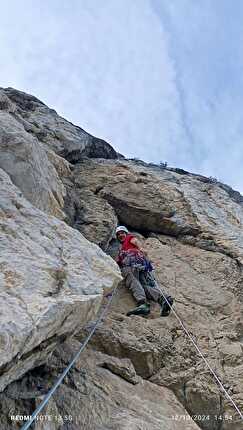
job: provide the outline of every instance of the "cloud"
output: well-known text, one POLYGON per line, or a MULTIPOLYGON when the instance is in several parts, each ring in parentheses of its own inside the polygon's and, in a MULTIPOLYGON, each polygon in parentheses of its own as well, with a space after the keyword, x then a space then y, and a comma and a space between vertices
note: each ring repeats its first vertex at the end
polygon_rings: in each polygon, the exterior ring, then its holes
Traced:
POLYGON ((160 17, 163 26, 168 36, 168 51, 176 73, 175 81, 180 97, 180 109, 191 146, 190 150, 194 163, 194 169, 204 174, 215 176, 243 191, 243 172, 241 167, 243 160, 243 154, 241 149, 242 133, 242 119, 241 101, 243 90, 243 56, 241 50, 243 33, 242 29, 243 3, 239 1, 234 2, 234 7, 226 0, 217 0, 213 2, 206 0, 195 2, 191 0, 172 0, 168 2, 161 2, 153 0, 153 5, 160 17))
POLYGON ((171 165, 217 177, 243 191, 242 157, 239 148, 242 132, 241 96, 243 87, 241 43, 241 20, 243 8, 237 0, 234 8, 230 7, 227 0, 204 1, 180 0, 161 1, 157 0, 71 0, 60 5, 60 0, 25 0, 24 4, 14 0, 1 4, 0 47, 1 51, 0 86, 12 86, 35 95, 68 119, 95 135, 107 140, 120 152, 128 156, 138 157, 148 161, 166 161, 171 165))
POLYGON ((34 93, 65 116, 89 131, 108 140, 120 151, 130 156, 135 156, 156 161, 174 158, 181 146, 181 163, 184 159, 182 141, 186 145, 183 127, 177 105, 177 91, 174 84, 173 67, 168 57, 164 31, 148 0, 107 0, 103 2, 93 0, 88 2, 71 0, 62 10, 57 1, 38 3, 38 8, 32 1, 26 1, 24 10, 16 0, 11 2, 11 13, 7 13, 7 8, 3 12, 5 27, 1 29, 1 40, 5 40, 5 45, 1 47, 4 51, 4 66, 1 70, 1 81, 6 85, 10 85, 34 93), (12 23, 11 33, 8 31, 12 23))

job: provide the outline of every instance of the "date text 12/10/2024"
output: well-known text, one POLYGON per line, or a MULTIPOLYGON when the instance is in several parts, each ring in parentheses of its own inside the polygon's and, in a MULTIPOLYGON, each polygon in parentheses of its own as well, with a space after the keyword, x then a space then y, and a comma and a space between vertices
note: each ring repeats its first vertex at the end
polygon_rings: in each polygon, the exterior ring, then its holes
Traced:
POLYGON ((233 421, 233 416, 231 415, 202 415, 190 415, 182 414, 184 415, 175 414, 177 415, 172 415, 171 418, 172 420, 181 422, 184 421, 188 421, 192 420, 197 422, 208 421, 212 421, 210 420, 217 421, 233 421))

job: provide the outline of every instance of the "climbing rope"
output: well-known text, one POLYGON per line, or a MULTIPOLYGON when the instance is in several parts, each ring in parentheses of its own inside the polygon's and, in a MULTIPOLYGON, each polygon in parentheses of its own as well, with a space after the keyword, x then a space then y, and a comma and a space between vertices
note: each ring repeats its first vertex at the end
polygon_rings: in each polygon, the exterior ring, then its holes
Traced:
MULTIPOLYGON (((92 329, 83 343, 82 343, 80 348, 72 360, 57 380, 54 385, 49 391, 46 395, 43 400, 33 413, 31 416, 30 420, 26 422, 24 426, 22 426, 20 430, 25 430, 29 429, 32 424, 35 420, 38 415, 42 410, 48 402, 59 386, 62 382, 64 378, 67 374, 78 358, 87 345, 89 341, 93 335, 98 326, 102 321, 102 320, 107 313, 110 307, 114 297, 117 291, 119 283, 115 288, 111 294, 108 302, 100 316, 95 323, 92 329)), ((107 297, 110 295, 106 296, 107 297)))
MULTIPOLYGON (((242 413, 236 404, 233 399, 227 391, 220 380, 215 372, 210 365, 191 335, 178 315, 167 299, 162 290, 159 286, 157 282, 156 283, 157 285, 160 290, 163 297, 169 307, 179 322, 184 331, 192 343, 210 371, 213 376, 224 393, 230 401, 238 413, 241 419, 243 420, 243 415, 242 413)), ((175 275, 175 287, 176 285, 176 273, 175 275)))
MULTIPOLYGON (((32 424, 35 420, 38 415, 46 405, 69 371, 87 345, 89 341, 93 335, 96 329, 101 322, 104 317, 107 313, 110 306, 118 288, 118 284, 113 291, 109 300, 103 311, 91 330, 89 334, 72 360, 57 380, 53 387, 49 391, 46 395, 43 400, 33 413, 30 419, 20 430, 25 430, 29 429, 32 424)), ((161 289, 158 284, 158 286, 165 301, 180 324, 186 334, 192 343, 203 360, 218 384, 237 412, 243 421, 243 415, 231 396, 230 395, 225 388, 215 372, 212 368, 195 341, 176 312, 167 299, 165 295, 161 289)), ((176 274, 175 276, 175 286, 176 284, 176 274)))

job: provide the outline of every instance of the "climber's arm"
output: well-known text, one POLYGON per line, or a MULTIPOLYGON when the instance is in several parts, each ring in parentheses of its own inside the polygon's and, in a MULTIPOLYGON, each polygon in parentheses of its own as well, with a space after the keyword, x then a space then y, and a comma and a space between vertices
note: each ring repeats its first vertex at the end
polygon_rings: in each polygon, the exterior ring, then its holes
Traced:
POLYGON ((130 240, 130 244, 131 243, 134 245, 147 257, 147 252, 144 248, 144 247, 142 243, 138 238, 134 237, 130 240))

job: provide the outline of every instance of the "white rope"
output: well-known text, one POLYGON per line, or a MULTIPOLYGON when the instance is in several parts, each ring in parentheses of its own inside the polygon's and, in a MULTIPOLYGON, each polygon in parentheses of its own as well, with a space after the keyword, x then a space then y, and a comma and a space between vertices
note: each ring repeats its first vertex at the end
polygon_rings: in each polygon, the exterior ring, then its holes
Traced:
MULTIPOLYGON (((182 327, 184 331, 191 341, 199 354, 214 377, 220 387, 232 404, 238 413, 241 419, 243 420, 243 415, 242 413, 236 404, 233 399, 227 391, 218 377, 203 354, 191 335, 188 331, 184 324, 181 320, 180 318, 175 311, 173 307, 169 302, 161 289, 158 284, 157 284, 167 304, 179 322, 182 327)), ((176 284, 176 273, 175 275, 175 286, 176 284)))
MULTIPOLYGON (((56 390, 62 382, 64 378, 78 358, 86 346, 93 335, 96 329, 106 314, 110 306, 118 287, 118 284, 114 290, 108 303, 98 319, 84 342, 81 346, 79 350, 76 354, 73 359, 65 369, 54 385, 49 391, 41 403, 36 409, 32 415, 30 419, 20 430, 25 430, 29 429, 31 425, 35 420, 37 416, 48 402, 56 390)), ((213 376, 222 390, 230 401, 238 413, 241 419, 243 420, 243 414, 225 388, 213 369, 212 368, 189 332, 167 299, 160 287, 158 286, 164 299, 171 310, 182 327, 184 331, 192 343, 210 371, 213 376)), ((176 275, 175 277, 175 284, 176 282, 176 275)))
POLYGON ((31 416, 30 420, 26 422, 24 426, 22 426, 20 430, 25 430, 29 429, 32 424, 35 420, 37 416, 48 402, 53 394, 54 394, 56 390, 62 382, 64 378, 67 374, 80 355, 81 353, 87 345, 89 341, 93 335, 95 331, 98 326, 102 321, 102 320, 107 313, 116 292, 118 288, 119 284, 115 287, 115 288, 112 293, 109 301, 98 319, 87 337, 74 357, 67 367, 65 368, 63 372, 57 380, 54 385, 49 391, 46 395, 43 400, 33 413, 31 416))

